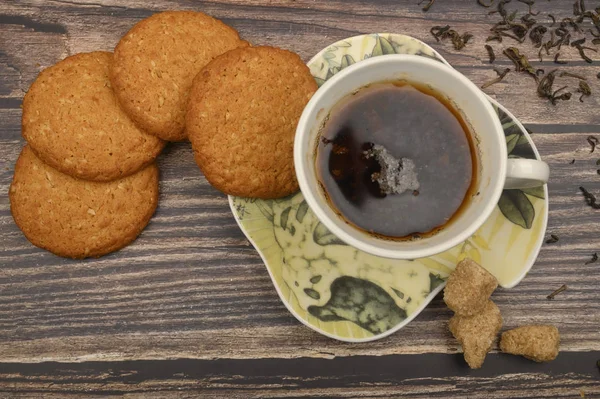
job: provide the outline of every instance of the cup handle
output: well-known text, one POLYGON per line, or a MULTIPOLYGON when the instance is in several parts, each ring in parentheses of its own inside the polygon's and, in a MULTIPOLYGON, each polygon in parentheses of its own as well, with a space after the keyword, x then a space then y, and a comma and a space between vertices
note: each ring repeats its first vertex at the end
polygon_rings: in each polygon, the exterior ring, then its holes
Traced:
POLYGON ((545 162, 537 160, 517 158, 508 158, 507 171, 504 189, 523 189, 527 188, 538 187, 548 182, 549 176, 549 167, 545 162))

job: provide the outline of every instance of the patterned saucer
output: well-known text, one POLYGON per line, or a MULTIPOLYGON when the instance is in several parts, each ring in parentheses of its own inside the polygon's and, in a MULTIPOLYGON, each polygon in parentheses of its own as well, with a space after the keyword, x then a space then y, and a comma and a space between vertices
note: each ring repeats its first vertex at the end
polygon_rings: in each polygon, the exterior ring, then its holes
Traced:
MULTIPOLYGON (((230 197, 230 207, 241 229, 260 254, 282 301, 297 319, 314 330, 334 339, 351 342, 364 342, 382 338, 400 329, 420 313, 444 286, 447 277, 460 259, 469 257, 480 263, 499 279, 501 287, 510 288, 519 283, 533 265, 543 242, 548 218, 547 187, 525 190, 504 190, 497 207, 483 226, 468 240, 450 250, 435 256, 412 261, 381 258, 360 251, 343 243, 322 225, 310 210, 301 193, 278 200, 264 200, 230 197)), ((408 36, 395 34, 372 34, 353 37, 334 43, 317 54, 308 65, 319 85, 347 66, 368 58, 388 54, 418 54, 448 64, 436 51, 422 42, 408 36)), ((499 104, 490 98, 501 120, 505 133, 509 156, 536 159, 540 157, 530 137, 520 122, 499 104)))

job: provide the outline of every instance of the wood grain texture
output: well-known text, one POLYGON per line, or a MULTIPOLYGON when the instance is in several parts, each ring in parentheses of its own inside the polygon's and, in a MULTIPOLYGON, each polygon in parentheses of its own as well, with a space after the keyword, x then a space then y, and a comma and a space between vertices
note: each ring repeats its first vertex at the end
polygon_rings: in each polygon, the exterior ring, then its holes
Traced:
POLYGON ((565 353, 560 355, 561 368, 545 364, 533 365, 525 359, 501 354, 490 355, 485 368, 473 371, 468 369, 459 355, 418 355, 358 356, 328 360, 304 358, 285 360, 278 359, 240 360, 225 359, 208 361, 184 359, 156 361, 146 361, 26 364, 16 363, 0 364, 0 392, 18 398, 23 390, 45 397, 79 396, 91 391, 98 395, 122 395, 135 398, 154 396, 165 397, 284 398, 315 397, 394 397, 445 398, 449 397, 500 398, 521 397, 527 391, 529 398, 578 397, 583 393, 587 399, 600 395, 600 389, 592 361, 600 352, 591 352, 586 354, 565 353), (438 365, 433 370, 428 367, 432 364, 438 365))
MULTIPOLYGON (((327 1, 297 0, 245 1, 239 0, 195 1, 87 1, 4 0, 0 9, 0 397, 84 395, 88 391, 143 398, 152 393, 174 396, 196 396, 199 385, 215 396, 244 397, 358 396, 485 397, 496 390, 495 397, 578 397, 582 388, 590 398, 600 394, 600 374, 593 364, 600 350, 600 264, 584 265, 594 252, 600 252, 600 212, 587 207, 577 187, 583 185, 600 196, 599 152, 591 153, 585 137, 600 134, 599 95, 555 107, 535 96, 533 78, 511 72, 507 80, 486 90, 535 131, 534 142, 551 168, 549 233, 560 235, 560 242, 545 246, 529 275, 513 290, 499 290, 493 295, 504 316, 506 329, 531 322, 555 324, 561 332, 564 355, 550 365, 541 366, 493 354, 481 373, 472 373, 461 366, 459 348, 445 328, 450 314, 439 297, 407 327, 390 337, 370 344, 348 344, 332 341, 304 327, 290 315, 279 300, 262 262, 236 225, 224 196, 209 186, 194 163, 189 143, 170 144, 160 157, 161 194, 158 212, 137 241, 126 249, 99 259, 72 262, 31 246, 15 226, 10 213, 7 193, 15 161, 24 143, 20 136, 21 99, 39 71, 72 53, 112 49, 121 35, 140 19, 164 9, 199 9, 226 21, 254 44, 269 44, 293 50, 306 60, 331 42, 365 32, 402 32, 419 38, 432 45, 467 77, 480 84, 495 76, 483 46, 490 25, 498 19, 472 1, 438 0, 427 14, 414 1, 370 0, 327 1), (428 33, 431 26, 446 24, 476 35, 463 51, 457 53, 449 43, 437 43, 428 33), (438 363, 446 375, 420 374, 405 364, 427 371, 438 363), (569 289, 549 302, 545 296, 564 283, 569 289), (156 377, 150 370, 171 367, 176 371, 156 377), (408 374, 386 374, 385 368, 405 370, 408 374), (325 377, 302 373, 313 367, 325 377), (138 380, 128 378, 129 372, 145 375, 138 380), (166 362, 181 357, 191 364, 166 362), (184 377, 196 368, 202 371, 190 378, 184 377)), ((560 57, 572 61, 562 68, 588 76, 594 93, 600 93, 599 60, 589 66, 570 50, 560 57)), ((572 1, 537 1, 544 13, 565 16, 571 13, 572 1)), ((499 53, 511 41, 495 46, 500 68, 512 65, 499 53)), ((554 65, 547 61, 533 66, 551 69, 554 65)), ((511 4, 511 8, 527 9, 524 4, 511 4)))

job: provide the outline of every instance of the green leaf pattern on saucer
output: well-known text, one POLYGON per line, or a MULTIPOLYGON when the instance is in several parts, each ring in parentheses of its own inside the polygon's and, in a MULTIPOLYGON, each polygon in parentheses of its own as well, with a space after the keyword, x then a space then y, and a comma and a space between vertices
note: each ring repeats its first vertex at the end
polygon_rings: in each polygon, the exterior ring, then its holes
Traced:
MULTIPOLYGON (((261 255, 282 301, 296 318, 313 329, 330 337, 346 341, 368 341, 386 336, 402 327, 418 314, 444 286, 446 278, 460 260, 469 257, 480 263, 498 278, 501 285, 508 287, 515 285, 524 275, 537 255, 545 232, 547 207, 545 187, 526 190, 505 190, 497 208, 476 234, 463 243, 439 255, 411 261, 382 258, 365 253, 345 244, 330 232, 314 215, 300 193, 278 200, 265 200, 230 197, 231 208, 242 230, 261 255)), ((393 34, 361 35, 338 42, 325 49, 309 62, 310 71, 320 85, 336 73, 359 60, 386 54, 415 54, 432 58, 445 62, 441 56, 425 44, 408 36, 393 34)), ((505 130, 510 155, 535 159, 537 155, 527 134, 506 111, 492 100, 505 130)))
MULTIPOLYGON (((510 189, 504 190, 498 203, 498 206, 503 215, 511 222, 525 229, 531 229, 535 216, 535 209, 533 202, 537 200, 545 200, 545 194, 544 187, 540 186, 535 188, 522 190, 518 189, 510 189)), ((494 108, 498 114, 504 130, 508 154, 510 158, 516 158, 537 159, 536 155, 525 132, 518 126, 514 119, 501 109, 498 105, 494 104, 494 108)))

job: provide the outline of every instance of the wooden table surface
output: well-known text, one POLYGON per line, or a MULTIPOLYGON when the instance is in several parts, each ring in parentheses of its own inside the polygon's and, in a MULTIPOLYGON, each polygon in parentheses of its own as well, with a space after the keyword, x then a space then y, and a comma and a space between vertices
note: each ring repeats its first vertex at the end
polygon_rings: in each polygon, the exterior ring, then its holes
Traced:
MULTIPOLYGON (((481 370, 471 371, 465 366, 458 344, 446 329, 450 312, 438 296, 411 324, 386 339, 364 344, 346 344, 326 338, 300 324, 281 303, 260 258, 236 225, 225 196, 208 185, 196 166, 188 143, 169 144, 158 160, 162 175, 159 210, 135 244, 103 258, 80 261, 65 260, 30 245, 12 221, 7 193, 18 154, 24 143, 20 133, 21 99, 40 70, 69 55, 94 50, 112 50, 120 37, 137 21, 161 10, 200 10, 224 20, 254 44, 268 44, 296 51, 305 61, 331 42, 361 33, 394 32, 411 35, 430 44, 475 83, 481 84, 495 76, 483 46, 491 25, 499 19, 472 0, 438 0, 426 14, 415 0, 249 0, 186 1, 182 0, 0 0, 0 397, 75 397, 93 395, 184 397, 207 396, 238 397, 296 397, 313 396, 356 397, 600 397, 600 279, 600 263, 585 265, 594 252, 600 252, 600 211, 587 206, 578 188, 581 184, 600 196, 599 151, 591 153, 586 137, 600 134, 600 79, 600 54, 589 53, 596 61, 587 65, 571 47, 560 54, 569 63, 561 68, 588 76, 594 94, 581 103, 575 99, 555 106, 536 96, 532 78, 511 72, 506 81, 486 89, 527 125, 543 158, 551 165, 549 232, 560 236, 559 242, 544 246, 530 274, 513 290, 498 289, 493 297, 503 313, 506 329, 528 323, 552 323, 562 332, 561 353, 556 361, 541 365, 516 357, 492 352, 481 370), (449 43, 436 43, 429 33, 431 26, 445 24, 475 34, 464 50, 455 51, 449 43), (545 297, 564 283, 569 289, 550 301, 545 297)), ((538 19, 549 23, 548 12, 561 17, 572 15, 572 0, 537 1, 538 19)), ((495 67, 513 67, 500 50, 514 44, 509 39, 494 45, 498 57, 495 67)), ((537 52, 528 41, 520 46, 534 60, 537 52)), ((548 70, 556 66, 549 60, 534 65, 548 70)), ((506 8, 526 10, 525 4, 513 2, 506 8)), ((588 0, 588 9, 600 5, 588 0)))

